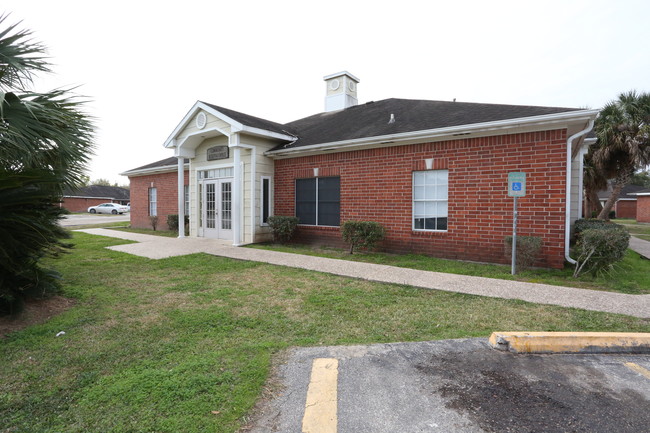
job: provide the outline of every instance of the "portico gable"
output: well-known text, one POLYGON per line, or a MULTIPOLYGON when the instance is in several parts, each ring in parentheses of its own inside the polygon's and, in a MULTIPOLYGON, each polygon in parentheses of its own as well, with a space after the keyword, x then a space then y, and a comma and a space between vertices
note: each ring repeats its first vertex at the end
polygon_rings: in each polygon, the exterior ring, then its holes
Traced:
POLYGON ((165 147, 174 149, 174 154, 178 159, 178 196, 179 236, 183 236, 184 207, 186 195, 189 203, 190 236, 196 236, 231 240, 234 246, 266 240, 270 235, 265 218, 272 213, 272 190, 274 170, 273 161, 263 153, 281 144, 293 141, 295 137, 283 131, 281 125, 209 104, 197 101, 165 142, 165 147), (189 159, 189 184, 186 192, 183 177, 183 162, 185 158, 189 159))

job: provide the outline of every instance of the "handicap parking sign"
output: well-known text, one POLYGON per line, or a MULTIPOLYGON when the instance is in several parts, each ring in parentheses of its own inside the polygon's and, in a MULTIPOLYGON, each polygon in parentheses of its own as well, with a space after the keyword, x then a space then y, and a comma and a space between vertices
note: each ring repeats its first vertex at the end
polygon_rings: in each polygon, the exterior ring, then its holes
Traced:
POLYGON ((520 172, 512 172, 508 174, 508 195, 512 197, 524 197, 526 194, 526 173, 520 172))

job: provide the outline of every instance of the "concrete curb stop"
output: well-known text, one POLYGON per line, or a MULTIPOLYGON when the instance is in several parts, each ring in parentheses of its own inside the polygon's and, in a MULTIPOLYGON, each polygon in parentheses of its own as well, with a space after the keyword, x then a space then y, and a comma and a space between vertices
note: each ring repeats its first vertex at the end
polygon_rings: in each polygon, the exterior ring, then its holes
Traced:
POLYGON ((650 354, 650 333, 575 332, 493 332, 489 339, 490 346, 498 350, 516 353, 533 353, 538 354, 561 353, 573 353, 594 354, 613 353, 636 354, 650 354))

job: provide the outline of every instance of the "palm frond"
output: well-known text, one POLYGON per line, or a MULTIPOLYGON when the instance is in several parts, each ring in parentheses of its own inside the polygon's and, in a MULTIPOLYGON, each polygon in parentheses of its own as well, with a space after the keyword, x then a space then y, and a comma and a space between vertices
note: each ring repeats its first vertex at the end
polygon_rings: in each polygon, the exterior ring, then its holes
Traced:
MULTIPOLYGON (((26 88, 32 81, 34 72, 49 72, 49 64, 43 54, 45 50, 44 46, 39 43, 35 42, 31 39, 32 31, 24 30, 17 30, 17 26, 21 23, 19 23, 7 26, 4 30, 0 30, 0 89, 10 89, 14 87, 26 88)), ((9 15, 0 15, 0 26, 4 25, 9 15)))

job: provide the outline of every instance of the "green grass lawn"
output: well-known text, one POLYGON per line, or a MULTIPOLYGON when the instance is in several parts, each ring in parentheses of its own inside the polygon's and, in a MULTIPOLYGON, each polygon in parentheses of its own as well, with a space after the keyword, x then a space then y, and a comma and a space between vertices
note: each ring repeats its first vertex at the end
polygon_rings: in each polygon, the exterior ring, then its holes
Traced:
POLYGON ((650 294, 650 261, 643 259, 635 251, 628 250, 623 261, 617 264, 615 269, 608 274, 596 276, 590 275, 582 275, 578 278, 573 277, 573 270, 570 266, 563 270, 543 269, 533 269, 520 272, 515 276, 511 276, 511 267, 503 265, 466 262, 434 258, 429 256, 417 254, 404 254, 406 255, 369 252, 363 252, 350 255, 346 250, 334 248, 323 248, 299 245, 255 244, 248 247, 255 248, 349 260, 375 263, 422 270, 464 275, 503 279, 600 290, 613 291, 630 294, 650 294))
POLYGON ((75 307, 45 323, 14 333, 0 343, 0 432, 236 432, 244 423, 268 376, 272 357, 286 347, 412 341, 487 336, 494 330, 650 332, 650 321, 626 316, 414 288, 405 286, 374 283, 309 271, 229 259, 202 254, 158 260, 151 260, 104 249, 126 241, 75 233, 75 250, 52 262, 63 274, 64 296, 78 298, 75 307))
POLYGON ((628 219, 617 219, 613 221, 627 228, 630 233, 634 236, 647 241, 650 241, 650 223, 639 223, 634 220, 628 219))

